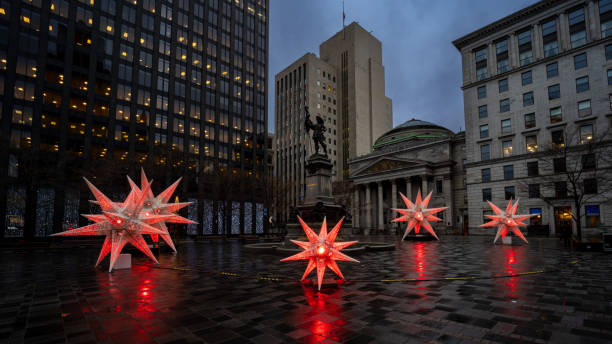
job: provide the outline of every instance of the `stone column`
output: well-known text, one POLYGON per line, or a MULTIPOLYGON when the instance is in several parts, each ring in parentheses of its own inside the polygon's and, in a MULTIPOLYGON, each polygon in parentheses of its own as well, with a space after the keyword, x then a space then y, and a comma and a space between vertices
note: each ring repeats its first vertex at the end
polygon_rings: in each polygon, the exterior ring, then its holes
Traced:
POLYGON ((353 216, 353 220, 352 222, 353 228, 358 228, 360 227, 359 218, 360 207, 359 200, 359 195, 360 189, 359 185, 355 185, 354 193, 353 216))
POLYGON ((412 188, 411 177, 407 177, 406 180, 406 197, 411 200, 412 200, 412 188))
POLYGON ((422 181, 422 185, 421 194, 423 198, 428 194, 429 190, 428 180, 426 175, 422 176, 421 177, 422 181))
POLYGON ((393 208, 397 207, 397 189, 396 180, 394 179, 392 180, 391 195, 391 208, 393 208))
MULTIPOLYGON (((391 195, 391 207, 389 208, 397 208, 397 188, 396 181, 394 178, 392 181, 391 195)), ((398 225, 397 224, 393 224, 392 228, 397 228, 398 225)), ((392 210, 390 210, 390 214, 391 212, 394 216, 395 214, 396 213, 392 210)))
POLYGON ((378 219, 378 224, 377 228, 380 230, 384 230, 384 226, 383 205, 383 188, 382 181, 378 181, 378 205, 377 209, 378 219))
POLYGON ((568 50, 571 46, 567 14, 561 13, 557 18, 557 26, 559 42, 558 45, 559 49, 559 53, 568 50))
POLYGON ((448 224, 450 223, 449 230, 456 227, 457 223, 454 217, 454 212, 453 199, 454 191, 452 188, 451 176, 444 176, 443 185, 443 190, 445 206, 449 208, 445 212, 445 223, 448 224))
POLYGON ((586 9, 585 10, 585 19, 588 24, 587 29, 587 41, 591 41, 596 40, 601 38, 601 25, 598 6, 596 6, 594 1, 589 1, 586 9))
POLYGON ((538 24, 534 24, 532 27, 532 50, 534 61, 543 58, 544 54, 543 49, 543 45, 541 37, 541 26, 538 24))
POLYGON ((508 49, 509 59, 510 69, 520 66, 520 60, 518 46, 518 38, 515 34, 511 34, 508 40, 508 49))
POLYGON ((366 183, 365 188, 365 197, 364 201, 365 215, 365 225, 367 229, 373 228, 372 227, 371 206, 372 199, 371 201, 370 185, 366 183))

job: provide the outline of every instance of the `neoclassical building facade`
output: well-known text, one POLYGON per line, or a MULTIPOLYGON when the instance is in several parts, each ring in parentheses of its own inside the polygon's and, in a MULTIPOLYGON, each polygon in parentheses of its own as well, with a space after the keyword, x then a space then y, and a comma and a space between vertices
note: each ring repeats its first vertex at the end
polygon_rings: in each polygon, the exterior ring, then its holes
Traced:
POLYGON ((448 209, 438 215, 443 221, 435 223, 434 227, 438 233, 461 234, 467 229, 467 210, 464 167, 465 155, 465 132, 455 133, 448 129, 429 122, 413 119, 396 127, 379 137, 374 144, 372 153, 360 156, 349 161, 350 179, 353 184, 353 198, 352 203, 353 227, 372 233, 376 231, 393 233, 401 225, 390 222, 397 215, 391 208, 404 207, 399 192, 414 200, 420 188, 424 197, 429 191, 433 191, 430 207, 448 206, 448 209))

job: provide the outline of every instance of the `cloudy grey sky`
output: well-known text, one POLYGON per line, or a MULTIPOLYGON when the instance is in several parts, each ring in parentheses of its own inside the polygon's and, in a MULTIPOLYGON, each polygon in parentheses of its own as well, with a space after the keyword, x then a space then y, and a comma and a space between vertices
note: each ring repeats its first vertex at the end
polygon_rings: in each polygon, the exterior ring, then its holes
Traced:
MULTIPOLYGON (((461 89, 461 71, 460 54, 450 42, 479 28, 536 2, 533 0, 345 0, 346 24, 356 21, 382 42, 386 84, 386 94, 393 100, 393 120, 394 126, 413 118, 422 119, 437 123, 456 131, 464 127, 463 101, 461 89)), ((319 45, 342 28, 342 0, 270 0, 269 105, 269 131, 274 133, 274 75, 307 52, 319 53, 319 45)))

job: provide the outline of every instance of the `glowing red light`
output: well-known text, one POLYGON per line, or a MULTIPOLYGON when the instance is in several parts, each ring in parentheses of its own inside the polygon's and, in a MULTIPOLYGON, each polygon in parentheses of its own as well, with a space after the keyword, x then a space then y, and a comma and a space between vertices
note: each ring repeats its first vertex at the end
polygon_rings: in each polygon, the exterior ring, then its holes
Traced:
POLYGON ((117 219, 116 222, 117 224, 121 224, 122 222, 122 220, 121 219, 117 219))
POLYGON ((147 216, 150 216, 150 213, 149 212, 145 212, 146 217, 147 216))
POLYGON ((324 246, 319 246, 317 250, 317 254, 321 256, 325 254, 326 250, 324 246))
POLYGON ((510 219, 507 219, 506 222, 509 226, 512 222, 510 219))

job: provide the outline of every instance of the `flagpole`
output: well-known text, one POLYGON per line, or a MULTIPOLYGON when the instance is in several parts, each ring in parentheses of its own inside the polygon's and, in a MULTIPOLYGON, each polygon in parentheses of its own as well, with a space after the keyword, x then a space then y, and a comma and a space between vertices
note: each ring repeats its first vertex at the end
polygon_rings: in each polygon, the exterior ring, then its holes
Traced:
POLYGON ((345 38, 345 13, 344 4, 344 0, 342 2, 342 20, 343 30, 342 28, 343 34, 343 41, 345 38))

